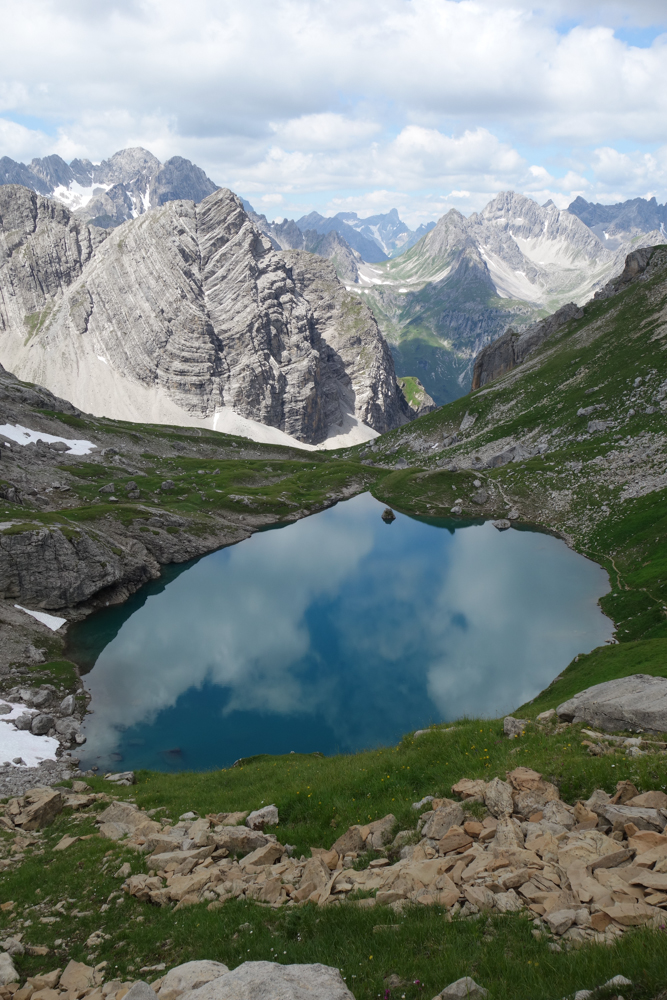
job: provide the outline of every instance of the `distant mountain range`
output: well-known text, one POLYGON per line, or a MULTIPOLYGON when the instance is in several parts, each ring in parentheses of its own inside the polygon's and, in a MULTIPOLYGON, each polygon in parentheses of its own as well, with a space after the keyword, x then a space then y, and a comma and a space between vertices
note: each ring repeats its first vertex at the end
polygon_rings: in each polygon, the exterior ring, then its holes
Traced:
MULTIPOLYGON (((441 405, 469 390, 475 355, 512 325, 519 331, 571 301, 581 305, 622 268, 626 254, 639 247, 666 243, 667 206, 641 197, 614 205, 592 204, 579 196, 563 211, 549 201, 544 206, 513 192, 502 192, 483 209, 467 218, 453 208, 436 223, 429 223, 412 232, 395 210, 361 219, 353 212, 342 212, 327 218, 314 211, 296 220, 269 221, 246 201, 242 204, 255 226, 268 237, 275 251, 305 250, 329 259, 349 291, 360 295, 372 310, 391 347, 398 376, 419 376, 425 390, 441 405)), ((0 184, 19 184, 63 202, 80 220, 108 230, 168 202, 183 199, 198 203, 218 189, 200 168, 179 156, 162 163, 147 150, 131 147, 96 165, 85 159, 67 163, 57 154, 23 164, 5 157, 0 160, 0 184)))
POLYGON ((567 210, 559 210, 550 200, 543 206, 515 192, 502 192, 481 211, 466 218, 454 208, 439 220, 435 228, 399 257, 388 261, 360 264, 358 282, 346 286, 358 292, 369 305, 392 348, 398 375, 417 373, 426 390, 439 405, 458 397, 470 387, 474 358, 482 348, 502 334, 511 325, 520 330, 571 301, 581 305, 622 268, 626 254, 635 248, 666 243, 663 219, 667 218, 667 207, 640 198, 614 206, 591 205, 579 197, 567 210))
POLYGON ((413 232, 400 218, 396 209, 360 220, 355 212, 342 212, 332 217, 325 217, 315 211, 297 220, 284 220, 280 223, 269 222, 264 215, 257 214, 249 202, 244 201, 244 206, 257 226, 274 240, 277 248, 288 249, 309 249, 300 242, 298 234, 311 232, 321 236, 336 232, 343 241, 365 261, 373 263, 385 261, 401 254, 414 245, 435 226, 434 222, 423 224, 413 232))
POLYGON ((61 202, 85 221, 102 228, 112 228, 153 208, 174 200, 183 199, 199 202, 216 190, 217 186, 206 175, 203 170, 182 157, 172 157, 163 164, 150 152, 140 147, 123 149, 97 165, 88 160, 75 159, 69 165, 58 154, 35 159, 28 166, 6 157, 0 158, 0 184, 18 184, 61 202))

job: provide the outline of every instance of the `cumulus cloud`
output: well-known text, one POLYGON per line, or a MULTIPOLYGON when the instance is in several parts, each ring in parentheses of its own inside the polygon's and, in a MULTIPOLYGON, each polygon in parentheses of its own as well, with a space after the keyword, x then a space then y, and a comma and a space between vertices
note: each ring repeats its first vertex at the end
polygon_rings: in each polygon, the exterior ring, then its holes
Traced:
POLYGON ((195 0, 115 0, 94 6, 81 0, 10 0, 3 6, 3 27, 13 43, 5 49, 0 70, 0 154, 24 158, 51 152, 100 159, 127 145, 145 145, 163 159, 176 153, 197 161, 219 184, 227 184, 248 195, 295 194, 304 210, 340 197, 364 197, 377 190, 404 191, 416 219, 431 201, 481 207, 483 197, 507 186, 567 202, 569 196, 589 189, 604 199, 656 190, 664 197, 667 189, 655 143, 667 143, 667 41, 664 4, 649 0, 600 2, 563 0, 540 6, 529 0, 340 0, 335 4, 317 0, 195 0), (639 46, 627 40, 633 29, 643 30, 648 41, 639 46), (650 153, 658 165, 641 162, 650 153), (44 128, 25 124, 38 119, 44 128))

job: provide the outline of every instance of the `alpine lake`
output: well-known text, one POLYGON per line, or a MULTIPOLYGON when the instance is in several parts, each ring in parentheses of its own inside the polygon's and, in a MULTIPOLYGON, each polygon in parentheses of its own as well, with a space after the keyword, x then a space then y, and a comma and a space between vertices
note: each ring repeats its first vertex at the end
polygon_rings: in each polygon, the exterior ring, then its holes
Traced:
POLYGON ((69 653, 86 671, 83 682, 92 696, 80 766, 102 772, 146 768, 165 771, 217 769, 255 754, 320 753, 327 755, 398 743, 405 733, 462 717, 499 717, 534 697, 579 653, 587 652, 611 638, 613 625, 596 603, 610 589, 606 572, 552 535, 518 525, 501 533, 491 522, 408 517, 398 513, 392 523, 382 521, 383 505, 367 493, 294 523, 261 531, 246 540, 186 564, 165 567, 160 579, 145 586, 124 604, 102 610, 70 630, 69 653))

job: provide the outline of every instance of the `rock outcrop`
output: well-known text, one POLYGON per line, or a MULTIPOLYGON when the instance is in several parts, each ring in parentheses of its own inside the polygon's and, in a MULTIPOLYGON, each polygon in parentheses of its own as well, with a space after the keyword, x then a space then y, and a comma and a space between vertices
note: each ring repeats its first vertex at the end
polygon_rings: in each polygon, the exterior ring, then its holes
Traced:
POLYGON ((568 722, 587 722, 608 731, 632 730, 656 733, 667 732, 667 678, 636 674, 631 676, 605 682, 586 689, 556 708, 559 718, 568 722))
POLYGON ((207 426, 223 430, 234 417, 266 425, 310 445, 354 429, 363 439, 400 425, 414 416, 396 382, 392 358, 369 310, 339 284, 332 265, 314 254, 277 252, 246 216, 239 198, 222 188, 196 205, 191 201, 171 201, 109 232, 84 224, 61 205, 16 185, 0 186, 0 361, 22 378, 44 385, 91 413, 131 420, 207 426))
POLYGON ((583 310, 574 303, 568 303, 553 314, 519 334, 511 327, 500 337, 484 348, 477 356, 474 368, 471 390, 477 389, 506 373, 521 363, 550 337, 571 320, 584 317, 583 310))

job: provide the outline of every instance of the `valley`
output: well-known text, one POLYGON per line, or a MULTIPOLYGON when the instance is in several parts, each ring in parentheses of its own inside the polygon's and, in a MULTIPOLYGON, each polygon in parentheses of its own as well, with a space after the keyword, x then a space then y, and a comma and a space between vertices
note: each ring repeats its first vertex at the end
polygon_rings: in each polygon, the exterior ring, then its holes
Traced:
MULTIPOLYGON (((478 389, 359 444, 314 451, 298 443, 261 442, 203 427, 99 417, 8 371, 0 374, 1 493, 0 516, 0 681, 4 698, 22 701, 25 692, 53 691, 55 700, 74 695, 75 711, 63 719, 53 707, 58 761, 32 769, 7 763, 0 768, 2 791, 9 797, 37 779, 65 788, 79 779, 88 695, 65 629, 40 622, 31 611, 79 623, 98 610, 119 607, 171 567, 368 492, 403 515, 452 527, 494 520, 493 540, 527 528, 547 531, 608 571, 611 588, 599 603, 614 627, 612 640, 573 661, 519 710, 524 734, 508 740, 502 720, 468 719, 406 735, 394 746, 341 755, 251 753, 234 768, 176 775, 137 770, 135 786, 119 788, 90 772, 83 776, 102 801, 90 811, 65 810, 44 833, 0 832, 5 893, 12 904, 0 917, 7 941, 22 938, 14 957, 23 978, 75 961, 92 968, 106 961, 110 995, 141 977, 158 978, 166 946, 170 963, 201 957, 230 962, 273 959, 277 948, 292 962, 324 961, 343 969, 357 1000, 398 989, 410 1000, 468 973, 493 988, 493 1000, 550 1000, 623 974, 625 1000, 653 1000, 662 984, 664 933, 659 926, 610 932, 603 943, 581 945, 552 933, 539 912, 473 911, 459 918, 439 903, 393 907, 366 894, 335 905, 299 904, 272 910, 253 898, 231 898, 219 909, 203 898, 181 908, 149 906, 121 889, 112 868, 144 879, 144 859, 122 840, 109 851, 96 834, 95 815, 111 798, 173 815, 254 809, 276 800, 280 809, 280 838, 306 854, 314 844, 326 849, 348 826, 390 815, 408 830, 415 822, 411 803, 429 795, 447 797, 459 779, 501 778, 520 761, 549 777, 569 809, 601 789, 608 798, 625 781, 641 792, 661 789, 664 750, 639 738, 637 754, 572 722, 537 724, 536 716, 556 708, 583 687, 636 674, 665 678, 665 468, 664 411, 667 365, 663 349, 667 287, 667 251, 660 245, 632 254, 593 299, 552 321, 508 338, 512 351, 493 344, 478 356, 478 389), (71 930, 64 940, 52 908, 58 899, 73 908, 71 930)), ((364 871, 370 862, 397 864, 391 846, 360 854, 354 870, 364 871)), ((417 412, 426 397, 420 381, 403 379, 403 390, 417 412)), ((304 273, 302 288, 320 272, 304 273)))

